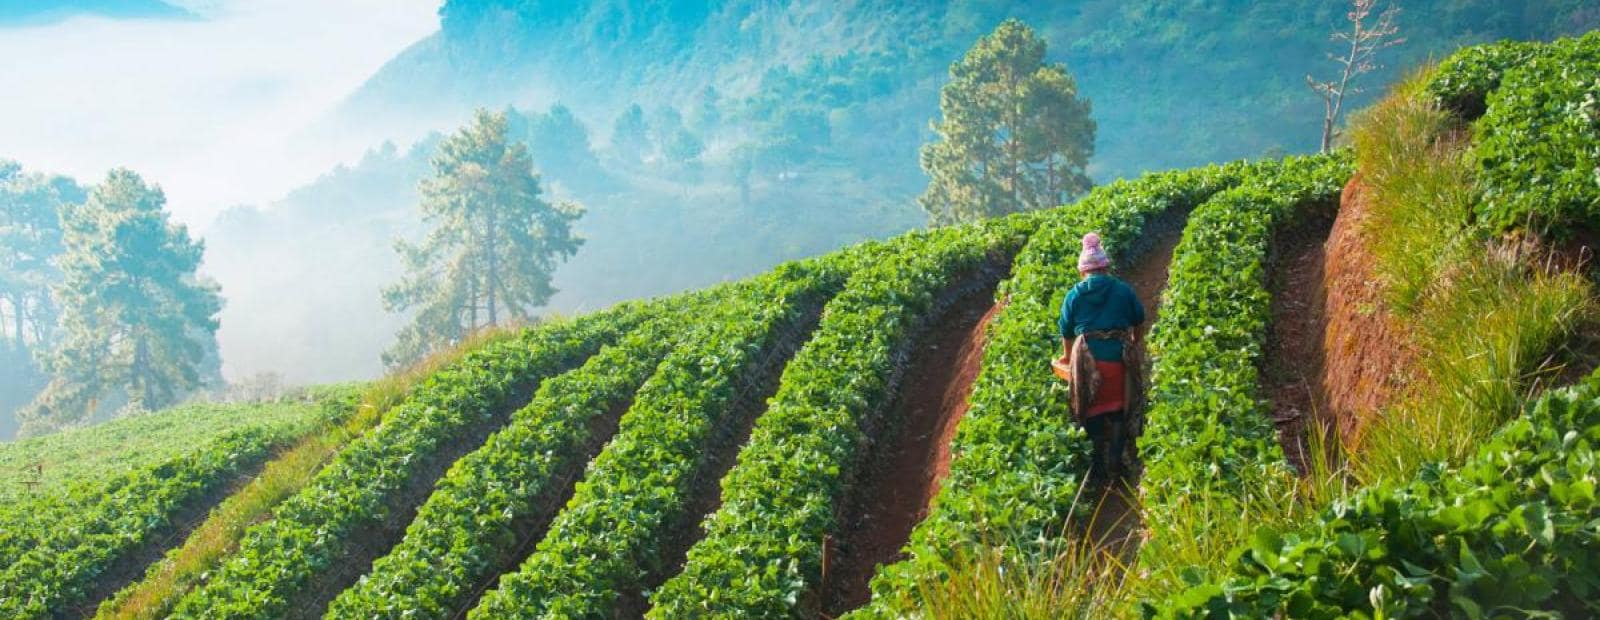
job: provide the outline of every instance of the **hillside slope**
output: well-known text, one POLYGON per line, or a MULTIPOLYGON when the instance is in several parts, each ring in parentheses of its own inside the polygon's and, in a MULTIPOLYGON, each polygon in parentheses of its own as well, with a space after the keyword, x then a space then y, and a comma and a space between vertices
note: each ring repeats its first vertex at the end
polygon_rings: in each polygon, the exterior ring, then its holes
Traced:
MULTIPOLYGON (((240 537, 236 550, 200 569, 201 581, 159 603, 184 618, 816 617, 1205 617, 1466 615, 1505 608, 1589 616, 1600 610, 1595 573, 1600 397, 1594 342, 1580 337, 1600 324, 1600 272, 1593 263, 1600 186, 1594 186, 1600 31, 1575 40, 1469 48, 1400 87, 1354 122, 1354 147, 1325 155, 1235 162, 1108 183, 1072 205, 857 244, 740 281, 540 325, 473 350, 434 372, 240 537), (1372 245, 1358 257, 1383 276, 1378 297, 1425 356, 1408 365, 1404 388, 1338 456, 1285 452, 1302 443, 1274 428, 1276 369, 1302 363, 1294 349, 1271 344, 1307 280, 1267 276, 1316 255, 1295 234, 1321 238, 1356 173, 1370 193, 1372 245), (1120 268, 1163 293, 1149 340, 1150 376, 1135 475, 1104 482, 1047 361, 1060 352, 1054 322, 1083 234, 1099 232, 1120 268), (1143 535, 1109 543, 1096 535, 1102 496, 1128 489, 1115 517, 1132 517, 1143 535)), ((29 518, 29 504, 1 511, 0 561, 0 613, 26 618, 81 614, 108 596, 227 482, 270 458, 270 438, 234 433, 68 503, 41 501, 68 528, 29 518)))

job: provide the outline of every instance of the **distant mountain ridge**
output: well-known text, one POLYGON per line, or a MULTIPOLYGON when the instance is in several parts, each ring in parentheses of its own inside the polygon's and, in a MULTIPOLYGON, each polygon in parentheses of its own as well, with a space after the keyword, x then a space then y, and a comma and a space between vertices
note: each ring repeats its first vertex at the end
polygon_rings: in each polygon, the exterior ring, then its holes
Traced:
MULTIPOLYGON (((948 65, 976 39, 1007 17, 1021 17, 1046 37, 1053 57, 1065 61, 1091 99, 1101 128, 1096 178, 1125 176, 1145 170, 1189 166, 1276 151, 1299 152, 1314 149, 1322 105, 1304 86, 1305 73, 1331 73, 1329 33, 1343 25, 1345 3, 1314 0, 1175 2, 1159 0, 1087 0, 1069 3, 846 0, 819 3, 794 0, 713 0, 708 2, 624 0, 560 3, 507 0, 446 0, 439 10, 441 30, 398 55, 351 96, 337 117, 340 125, 367 125, 378 139, 445 128, 476 106, 569 104, 592 122, 605 120, 632 101, 684 103, 708 85, 735 98, 756 94, 770 70, 801 67, 810 59, 882 54, 895 59, 881 69, 897 74, 893 97, 905 105, 882 110, 877 126, 904 126, 917 135, 933 114, 948 65)), ((1405 45, 1388 53, 1351 108, 1358 108, 1409 67, 1462 45, 1504 38, 1545 39, 1600 27, 1600 9, 1583 0, 1412 0, 1398 3, 1405 45)), ((915 173, 915 159, 894 163, 915 173)))

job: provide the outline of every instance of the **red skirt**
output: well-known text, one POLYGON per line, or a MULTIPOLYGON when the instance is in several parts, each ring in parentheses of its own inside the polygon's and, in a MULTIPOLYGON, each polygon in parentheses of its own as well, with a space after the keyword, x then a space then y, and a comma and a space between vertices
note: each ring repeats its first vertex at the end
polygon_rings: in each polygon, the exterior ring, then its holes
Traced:
POLYGON ((1095 395, 1095 399, 1090 405, 1084 416, 1086 418, 1121 410, 1126 407, 1126 383, 1124 373, 1124 363, 1118 362, 1095 361, 1096 367, 1101 379, 1100 385, 1095 395))

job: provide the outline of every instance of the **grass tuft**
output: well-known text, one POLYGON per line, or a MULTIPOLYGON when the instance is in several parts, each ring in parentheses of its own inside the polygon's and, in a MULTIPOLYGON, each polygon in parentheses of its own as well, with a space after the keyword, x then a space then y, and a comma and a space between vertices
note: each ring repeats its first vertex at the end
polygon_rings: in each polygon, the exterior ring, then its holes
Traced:
POLYGON ((100 605, 96 619, 149 620, 166 617, 185 594, 204 581, 210 571, 236 550, 246 529, 271 517, 271 512, 280 502, 300 491, 346 444, 380 424, 383 414, 403 400, 413 387, 441 369, 462 359, 468 352, 514 337, 521 329, 503 328, 484 331, 455 347, 435 353, 404 370, 369 383, 349 405, 350 413, 304 435, 293 445, 271 460, 257 477, 214 509, 180 546, 150 568, 145 577, 100 605))

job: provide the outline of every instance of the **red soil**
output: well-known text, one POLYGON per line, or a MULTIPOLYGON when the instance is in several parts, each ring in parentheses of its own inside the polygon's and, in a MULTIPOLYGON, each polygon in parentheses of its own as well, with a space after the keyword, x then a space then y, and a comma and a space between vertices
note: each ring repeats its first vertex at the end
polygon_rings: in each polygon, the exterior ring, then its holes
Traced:
MULTIPOLYGON (((1090 541, 1099 548, 1128 561, 1137 549, 1141 527, 1140 512, 1135 492, 1137 485, 1137 472, 1131 478, 1106 485, 1099 490, 1092 512, 1085 516, 1085 523, 1081 525, 1090 541)), ((1147 336, 1159 313, 1161 292, 1167 284, 1172 257, 1181 237, 1181 220, 1177 225, 1165 227, 1151 239, 1151 245, 1138 262, 1118 275, 1132 287, 1146 311, 1147 321, 1138 328, 1138 345, 1142 350, 1147 336)), ((1131 421, 1135 438, 1143 423, 1143 419, 1131 421)), ((1137 455, 1136 441, 1130 441, 1128 447, 1135 459, 1137 455)), ((1148 385, 1148 357, 1141 355, 1147 361, 1144 376, 1148 385)))
POLYGON ((825 610, 832 617, 864 604, 870 598, 869 582, 878 565, 894 562, 914 526, 926 516, 927 507, 949 469, 950 441, 968 406, 967 400, 978 373, 988 324, 1000 306, 992 304, 994 283, 967 294, 951 306, 931 324, 910 355, 896 403, 887 411, 884 432, 867 466, 864 478, 853 492, 855 522, 843 523, 823 593, 825 610))
POLYGON ((1326 362, 1322 380, 1327 398, 1325 416, 1338 432, 1345 446, 1354 446, 1366 422, 1399 396, 1406 380, 1405 372, 1415 367, 1416 355, 1406 335, 1387 310, 1367 250, 1372 242, 1361 229, 1373 205, 1358 173, 1343 189, 1340 208, 1327 242, 1323 283, 1326 294, 1326 329, 1323 341, 1326 362))
POLYGON ((1326 424, 1327 396, 1323 370, 1326 364, 1324 346, 1327 301, 1324 289, 1326 252, 1334 213, 1323 216, 1313 215, 1302 225, 1278 235, 1274 240, 1274 258, 1269 270, 1269 288, 1272 292, 1271 319, 1265 350, 1266 363, 1261 380, 1262 390, 1271 405, 1273 420, 1278 425, 1279 440, 1289 461, 1300 472, 1308 472, 1310 445, 1307 429, 1318 423, 1326 424))

